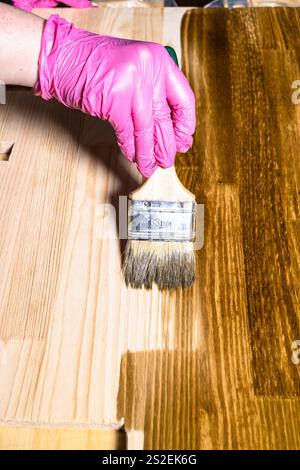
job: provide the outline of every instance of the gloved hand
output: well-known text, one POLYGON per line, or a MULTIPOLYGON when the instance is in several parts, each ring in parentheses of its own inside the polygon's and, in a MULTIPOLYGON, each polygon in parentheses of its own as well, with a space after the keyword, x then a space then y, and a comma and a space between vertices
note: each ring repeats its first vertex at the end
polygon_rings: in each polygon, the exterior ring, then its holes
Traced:
POLYGON ((192 135, 195 129, 195 116, 194 95, 186 79, 163 46, 155 43, 129 40, 107 36, 97 35, 75 27, 57 15, 52 15, 44 25, 39 62, 39 77, 33 92, 47 100, 53 97, 68 107, 77 109, 111 123, 116 133, 119 146, 127 159, 137 164, 138 169, 144 177, 149 177, 158 166, 169 167, 173 165, 176 151, 185 152, 192 146, 192 135))
POLYGON ((53 8, 57 6, 61 2, 68 6, 75 8, 89 8, 93 7, 89 0, 56 0, 58 1, 52 0, 12 0, 15 7, 22 9, 26 11, 32 11, 33 8, 53 8))

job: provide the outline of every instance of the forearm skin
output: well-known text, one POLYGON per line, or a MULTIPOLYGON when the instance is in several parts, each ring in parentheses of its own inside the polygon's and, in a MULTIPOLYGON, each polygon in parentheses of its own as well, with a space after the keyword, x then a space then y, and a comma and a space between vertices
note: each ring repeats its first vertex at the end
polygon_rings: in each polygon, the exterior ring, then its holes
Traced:
POLYGON ((6 84, 18 85, 30 87, 33 87, 37 80, 38 76, 38 61, 44 20, 37 16, 0 2, 0 80, 6 84))

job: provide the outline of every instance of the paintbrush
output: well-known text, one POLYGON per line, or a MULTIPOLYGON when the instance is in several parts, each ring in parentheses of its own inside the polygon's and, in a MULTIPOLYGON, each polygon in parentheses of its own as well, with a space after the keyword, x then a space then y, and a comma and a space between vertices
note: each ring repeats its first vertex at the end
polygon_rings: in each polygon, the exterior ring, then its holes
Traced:
POLYGON ((142 186, 129 195, 128 214, 128 238, 124 255, 123 271, 126 284, 135 288, 152 288, 153 284, 157 285, 159 289, 174 289, 178 287, 188 287, 193 284, 195 276, 195 259, 193 242, 195 235, 195 196, 184 187, 176 175, 175 167, 166 169, 158 168, 152 176, 144 182, 142 186))
MULTIPOLYGON (((155 283, 160 290, 169 289, 174 289, 178 287, 188 287, 193 284, 195 276, 195 259, 193 242, 195 235, 195 196, 182 185, 173 166, 167 169, 157 168, 153 175, 143 183, 141 187, 129 194, 128 215, 128 239, 124 255, 123 269, 126 285, 136 288, 144 287, 150 289, 155 283)), ((178 65, 176 54, 172 48, 167 47, 168 52, 178 65)))

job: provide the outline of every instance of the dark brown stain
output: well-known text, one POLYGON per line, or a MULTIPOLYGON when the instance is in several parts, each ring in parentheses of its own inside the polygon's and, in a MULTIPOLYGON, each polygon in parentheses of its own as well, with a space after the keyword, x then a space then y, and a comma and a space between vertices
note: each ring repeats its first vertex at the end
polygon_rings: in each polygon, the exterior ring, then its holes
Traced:
POLYGON ((118 397, 118 415, 125 418, 125 429, 144 429, 146 449, 291 449, 300 447, 300 367, 291 363, 292 341, 300 339, 299 290, 300 273, 299 264, 299 192, 300 172, 299 157, 300 131, 298 110, 291 100, 291 83, 300 77, 299 31, 300 13, 298 9, 259 9, 191 10, 185 15, 182 25, 183 68, 196 94, 197 124, 193 147, 186 155, 178 155, 176 166, 180 179, 196 196, 198 202, 205 204, 205 247, 197 253, 197 276, 194 288, 186 292, 179 291, 165 297, 162 322, 164 338, 170 337, 170 323, 175 331, 175 346, 152 351, 128 352, 122 356, 120 385, 118 397), (198 329, 197 342, 193 343, 196 324, 198 329))

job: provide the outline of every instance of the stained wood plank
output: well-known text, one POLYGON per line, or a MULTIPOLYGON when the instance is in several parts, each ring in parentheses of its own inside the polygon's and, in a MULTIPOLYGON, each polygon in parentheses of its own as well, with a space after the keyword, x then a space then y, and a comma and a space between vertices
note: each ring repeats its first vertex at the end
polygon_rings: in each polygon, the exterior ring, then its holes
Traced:
POLYGON ((286 397, 300 396, 300 370, 292 366, 290 359, 291 343, 300 336, 299 299, 299 278, 291 268, 291 258, 295 256, 295 247, 292 246, 288 224, 292 207, 297 210, 299 202, 296 180, 299 176, 298 158, 299 138, 299 109, 291 101, 291 84, 298 75, 300 62, 297 58, 297 52, 290 49, 295 40, 286 48, 287 41, 280 40, 291 35, 288 25, 299 21, 298 10, 288 9, 281 12, 264 10, 259 16, 257 9, 248 14, 233 15, 233 26, 230 31, 232 44, 237 42, 236 26, 240 29, 239 39, 243 45, 231 53, 232 65, 232 80, 236 159, 238 163, 238 173, 241 211, 244 245, 249 321, 253 347, 253 373, 257 394, 286 397), (261 30, 270 37, 270 51, 265 41, 261 48, 261 30), (240 28, 247 21, 248 28, 240 28), (276 52, 272 43, 277 43, 276 52), (253 71, 249 80, 249 70, 253 71), (295 129, 294 134, 288 128, 295 129), (256 21, 258 15, 261 21, 256 21))
POLYGON ((299 139, 299 108, 291 103, 291 84, 299 75, 298 41, 299 35, 299 14, 297 10, 245 9, 241 10, 194 10, 187 13, 182 24, 183 51, 182 56, 183 68, 196 92, 197 126, 194 145, 187 155, 177 158, 178 173, 185 185, 196 194, 197 201, 205 204, 205 244, 203 250, 197 253, 197 282, 190 293, 177 292, 164 298, 164 328, 166 339, 175 333, 176 349, 170 353, 167 342, 164 351, 123 354, 119 399, 119 416, 124 415, 128 428, 145 428, 145 447, 151 449, 288 449, 299 448, 300 411, 299 384, 300 369, 291 362, 291 342, 299 336, 299 173, 298 157, 299 139), (136 391, 140 381, 144 392, 131 401, 129 391, 136 391))

